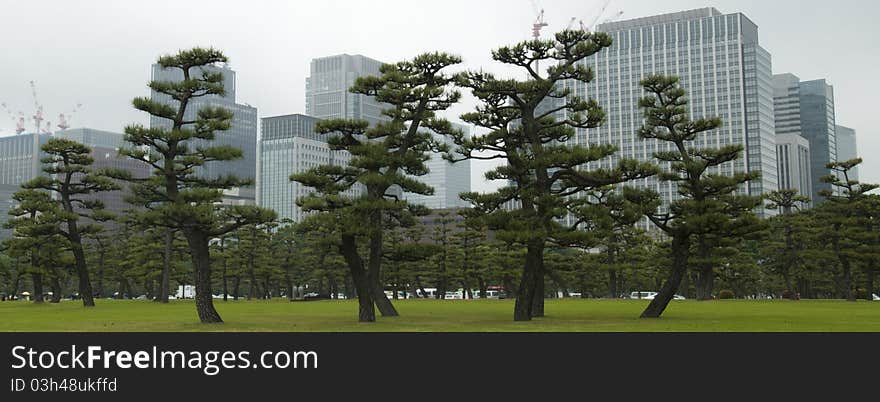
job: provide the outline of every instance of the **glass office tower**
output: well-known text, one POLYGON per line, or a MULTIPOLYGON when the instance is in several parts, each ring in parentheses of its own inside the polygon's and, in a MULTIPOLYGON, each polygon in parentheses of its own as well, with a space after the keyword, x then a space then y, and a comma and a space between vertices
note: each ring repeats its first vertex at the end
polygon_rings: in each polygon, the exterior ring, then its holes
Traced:
MULTIPOLYGON (((320 119, 299 114, 263 118, 261 128, 260 155, 260 183, 259 206, 277 211, 279 220, 288 219, 298 223, 307 215, 295 204, 298 199, 315 191, 313 188, 304 186, 289 179, 292 174, 304 172, 312 168, 324 165, 345 166, 351 157, 346 151, 331 151, 326 141, 328 136, 315 133, 315 126, 320 119)), ((358 186, 342 195, 354 196, 360 192, 358 186)))
POLYGON ((306 114, 321 119, 341 118, 366 120, 372 124, 387 120, 381 113, 385 106, 378 102, 372 97, 352 93, 348 91, 354 84, 356 79, 360 77, 381 75, 380 69, 382 62, 360 55, 352 55, 343 54, 313 59, 310 65, 310 75, 306 81, 306 114))
MULTIPOLYGON (((653 152, 671 150, 669 143, 639 139, 637 132, 644 120, 637 101, 646 94, 638 83, 652 73, 679 76, 680 84, 687 92, 689 113, 692 118, 719 117, 725 122, 721 128, 703 135, 694 145, 698 147, 719 147, 731 144, 741 144, 745 150, 741 159, 718 167, 714 173, 728 174, 744 171, 761 172, 761 178, 750 183, 742 189, 743 193, 760 196, 778 189, 770 54, 759 45, 758 26, 741 13, 724 14, 713 8, 694 10, 599 25, 598 30, 610 34, 614 41, 611 47, 584 61, 595 73, 595 80, 588 84, 566 82, 576 96, 593 98, 602 106, 607 115, 607 121, 598 128, 578 131, 572 142, 583 144, 614 144, 619 150, 615 157, 596 163, 606 167, 617 162, 622 157, 654 161, 653 152)), ((653 189, 661 195, 665 205, 679 196, 675 184, 660 181, 655 177, 629 184, 653 189)), ((765 215, 776 213, 772 211, 758 211, 765 215)))

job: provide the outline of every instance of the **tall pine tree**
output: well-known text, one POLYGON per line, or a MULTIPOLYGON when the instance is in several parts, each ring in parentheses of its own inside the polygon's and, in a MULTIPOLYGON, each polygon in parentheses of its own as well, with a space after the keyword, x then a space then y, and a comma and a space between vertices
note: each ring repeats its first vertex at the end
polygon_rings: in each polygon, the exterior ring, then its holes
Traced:
POLYGON ((501 236, 527 247, 514 310, 514 321, 525 321, 544 315, 544 254, 549 242, 565 245, 574 242, 584 232, 561 224, 558 220, 566 216, 576 195, 593 189, 654 175, 654 166, 624 159, 614 166, 589 170, 585 168, 614 155, 617 149, 610 145, 572 145, 570 140, 574 137, 577 129, 595 128, 603 122, 605 114, 596 101, 577 98, 563 83, 569 80, 587 84, 593 80, 593 72, 582 61, 611 45, 611 38, 607 34, 578 31, 564 31, 556 34, 554 39, 528 41, 493 51, 493 60, 514 67, 527 74, 527 80, 504 79, 483 71, 460 74, 459 85, 470 89, 480 103, 475 111, 461 116, 466 122, 488 129, 488 133, 467 138, 460 136, 455 139, 458 155, 446 155, 449 160, 470 159, 501 159, 507 164, 485 174, 487 179, 505 181, 509 184, 496 192, 487 194, 468 193, 464 198, 474 204, 477 212, 494 216, 487 219, 495 228, 507 232, 501 236), (507 211, 504 206, 516 204, 512 211, 507 211), (539 69, 541 63, 547 66, 545 72, 539 69))
POLYGON ((217 131, 229 130, 233 113, 220 107, 202 107, 194 120, 187 120, 187 111, 194 99, 225 94, 222 74, 208 67, 229 61, 223 53, 214 49, 194 48, 158 58, 158 63, 162 68, 180 70, 184 78, 180 81, 150 81, 149 86, 153 91, 170 97, 174 102, 168 104, 141 97, 135 98, 133 104, 135 108, 157 118, 169 121, 171 128, 147 127, 137 124, 125 128, 125 139, 135 147, 120 152, 152 166, 153 174, 145 179, 136 179, 119 171, 116 176, 134 182, 133 190, 146 210, 137 215, 142 223, 178 230, 187 241, 195 272, 196 306, 199 319, 204 323, 221 323, 222 319, 213 306, 212 271, 209 244, 212 240, 246 225, 264 223, 276 219, 273 211, 251 206, 221 206, 223 190, 250 185, 249 181, 232 176, 209 178, 198 176, 195 170, 209 162, 231 161, 242 157, 242 150, 228 145, 195 145, 200 140, 210 143, 217 131))
POLYGON ((367 121, 338 119, 319 122, 316 129, 319 133, 329 135, 330 150, 347 152, 352 156, 347 166, 323 166, 291 176, 292 180, 317 189, 318 193, 299 201, 306 210, 333 212, 338 217, 336 229, 341 232, 340 252, 345 258, 357 289, 359 304, 359 319, 362 323, 375 321, 374 304, 384 316, 397 316, 397 311, 385 295, 380 279, 383 256, 383 236, 387 221, 397 211, 415 209, 400 197, 400 191, 430 196, 434 190, 417 179, 429 172, 425 164, 430 152, 445 150, 444 145, 435 139, 429 130, 438 135, 451 135, 456 131, 448 120, 436 117, 436 113, 447 109, 459 100, 460 94, 450 88, 453 78, 443 70, 460 63, 459 57, 441 53, 427 53, 408 61, 384 65, 380 68, 381 76, 358 78, 350 92, 374 97, 389 107, 382 113, 390 119, 371 127, 367 121), (369 255, 364 259, 358 247, 358 238, 367 238, 369 255), (360 196, 348 197, 342 194, 353 189, 362 192, 360 196))

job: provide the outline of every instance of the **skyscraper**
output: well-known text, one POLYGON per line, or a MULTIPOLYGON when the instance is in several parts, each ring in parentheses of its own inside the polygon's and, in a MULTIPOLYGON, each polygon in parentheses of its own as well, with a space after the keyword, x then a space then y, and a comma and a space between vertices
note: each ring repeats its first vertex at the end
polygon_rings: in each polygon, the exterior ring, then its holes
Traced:
MULTIPOLYGON (((288 219, 299 222, 306 216, 296 204, 296 200, 311 193, 315 190, 289 180, 291 174, 304 172, 312 168, 323 165, 334 165, 339 166, 347 164, 350 157, 348 153, 343 151, 331 151, 327 143, 327 136, 315 133, 315 126, 320 119, 299 114, 263 118, 261 128, 260 153, 260 187, 259 206, 277 211, 279 220, 288 219)), ((355 190, 350 190, 346 195, 352 196, 357 194, 355 190)))
MULTIPOLYGON (((208 67, 209 71, 223 73, 225 92, 224 96, 212 95, 190 100, 185 119, 194 119, 200 109, 207 107, 221 107, 234 113, 230 130, 218 131, 214 140, 209 142, 200 140, 194 142, 193 146, 205 146, 228 145, 242 150, 243 158, 231 161, 209 162, 197 170, 197 175, 209 178, 215 178, 227 175, 234 175, 240 179, 256 180, 257 152, 257 109, 249 105, 236 103, 236 76, 234 71, 226 66, 208 67)), ((179 69, 166 69, 155 63, 152 67, 152 80, 177 82, 183 80, 183 72, 179 69)), ((236 205, 242 199, 255 200, 255 185, 246 188, 234 189, 226 192, 226 199, 235 199, 236 205)), ((150 99, 177 107, 178 102, 165 95, 153 91, 150 99)), ((150 127, 163 127, 170 130, 171 121, 151 116, 150 127)), ((196 67, 189 72, 194 75, 200 73, 196 67)))
MULTIPOLYGON (((34 178, 32 167, 36 160, 42 175, 42 164, 39 160, 46 155, 41 151, 35 156, 33 150, 33 134, 24 134, 10 137, 0 137, 0 239, 10 236, 12 232, 2 228, 3 223, 8 221, 8 211, 16 206, 11 196, 20 189, 22 184, 34 178)), ((106 168, 122 169, 129 172, 135 177, 146 177, 150 172, 149 166, 141 162, 117 155, 120 148, 130 145, 124 142, 123 134, 86 128, 80 128, 60 131, 50 134, 39 134, 39 146, 43 145, 52 137, 68 139, 84 144, 90 148, 93 161, 91 169, 97 171, 106 168)), ((121 214, 132 206, 125 201, 128 185, 121 182, 122 190, 97 193, 87 198, 103 201, 107 211, 117 214, 121 214)), ((106 228, 111 228, 111 224, 106 224, 106 228)))
POLYGON ((371 97, 349 92, 356 79, 360 77, 381 75, 380 70, 382 62, 360 55, 352 55, 342 54, 338 55, 312 59, 310 66, 310 75, 306 81, 306 114, 321 119, 341 118, 352 119, 362 119, 374 124, 388 119, 380 113, 386 107, 371 97))
MULTIPOLYGON (((461 161, 453 164, 443 159, 441 154, 432 153, 430 159, 425 163, 429 170, 427 175, 415 178, 434 188, 434 194, 429 196, 408 193, 404 193, 404 198, 413 203, 423 205, 433 210, 463 208, 470 206, 470 204, 460 199, 459 194, 470 191, 470 160, 461 161)), ((454 142, 450 137, 434 134, 436 140, 454 148, 454 142)), ((468 137, 470 130, 468 126, 452 123, 456 128, 462 130, 468 137)))
POLYGON ((36 177, 34 168, 37 167, 36 174, 43 174, 40 170, 40 159, 45 156, 41 151, 35 152, 34 142, 36 136, 37 150, 52 137, 48 134, 41 134, 37 135, 27 133, 19 135, 0 137, 0 241, 12 235, 12 231, 4 228, 4 224, 9 221, 8 211, 14 208, 16 204, 12 197, 14 193, 20 190, 20 185, 36 177))
POLYGON ((818 193, 824 189, 831 190, 830 184, 821 182, 821 178, 832 173, 826 166, 829 162, 837 160, 837 138, 835 130, 835 112, 833 87, 824 80, 802 81, 795 75, 786 73, 773 76, 776 129, 776 134, 794 134, 802 136, 809 141, 811 158, 810 165, 812 189, 807 195, 813 200, 813 206, 824 200, 818 193))
MULTIPOLYGON (((579 130, 572 141, 581 144, 611 144, 618 147, 618 153, 607 161, 597 162, 594 167, 614 165, 622 157, 654 162, 653 153, 670 149, 670 145, 656 140, 641 140, 636 133, 644 120, 637 101, 646 94, 639 82, 650 74, 662 74, 680 77, 680 85, 687 93, 689 112, 692 118, 720 116, 724 123, 722 127, 699 138, 694 145, 698 147, 718 147, 734 144, 742 145, 745 149, 742 158, 714 169, 716 173, 727 174, 745 171, 761 173, 761 179, 750 182, 742 192, 758 196, 778 189, 771 75, 771 55, 760 45, 757 25, 741 13, 724 14, 713 8, 700 9, 599 25, 598 30, 609 34, 614 40, 613 45, 583 62, 595 72, 594 82, 585 85, 575 82, 566 83, 576 96, 593 98, 602 106, 607 116, 606 123, 596 129, 579 130)), ((629 184, 653 189, 661 195, 665 205, 679 196, 674 183, 660 181, 654 177, 629 184)))
MULTIPOLYGON (((796 189, 800 195, 810 196, 812 189, 812 180, 810 170, 810 154, 809 141, 797 134, 780 134, 776 136, 777 146, 777 152, 779 184, 780 189, 796 189)), ((801 205, 802 209, 810 207, 813 201, 801 205)))
MULTIPOLYGON (((856 138, 856 132, 854 129, 838 125, 835 128, 836 139, 837 143, 837 156, 839 161, 845 161, 858 158, 860 157, 858 150, 856 138)), ((851 172, 850 179, 853 180, 859 180, 859 168, 855 167, 851 172)))

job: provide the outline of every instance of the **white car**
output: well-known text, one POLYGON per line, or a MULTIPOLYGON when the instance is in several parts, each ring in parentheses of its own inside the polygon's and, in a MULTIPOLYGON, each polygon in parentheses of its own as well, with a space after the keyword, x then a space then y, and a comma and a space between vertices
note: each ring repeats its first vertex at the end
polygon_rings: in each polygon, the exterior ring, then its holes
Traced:
POLYGON ((680 295, 674 295, 673 298, 675 300, 686 300, 686 298, 684 296, 680 295))
POLYGON ((656 292, 643 291, 639 292, 632 292, 629 299, 644 300, 653 300, 656 296, 658 293, 656 292))
POLYGON ((461 300, 463 299, 462 294, 461 292, 457 291, 447 291, 445 294, 445 299, 448 300, 461 300))
POLYGON ((872 294, 873 301, 880 301, 880 296, 877 295, 879 294, 872 294))

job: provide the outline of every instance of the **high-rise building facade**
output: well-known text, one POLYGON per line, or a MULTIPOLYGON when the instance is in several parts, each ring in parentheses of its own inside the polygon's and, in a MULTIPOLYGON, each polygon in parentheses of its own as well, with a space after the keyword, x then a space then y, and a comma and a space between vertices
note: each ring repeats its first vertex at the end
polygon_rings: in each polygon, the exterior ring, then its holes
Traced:
MULTIPOLYGON (((40 160, 46 153, 40 152, 35 156, 33 150, 33 134, 25 134, 10 137, 0 137, 0 201, 0 239, 11 235, 11 231, 2 228, 2 223, 8 221, 8 211, 16 206, 11 196, 21 189, 21 185, 35 177, 32 168, 35 160, 41 175, 43 166, 40 160)), ((97 171, 107 168, 126 170, 134 177, 147 177, 150 173, 150 166, 132 159, 119 156, 118 149, 131 145, 124 142, 124 134, 85 128, 62 130, 51 134, 42 134, 38 136, 39 146, 43 145, 51 138, 63 138, 78 142, 91 148, 90 155, 93 159, 92 170, 97 171)), ((121 190, 97 193, 87 198, 101 201, 107 211, 116 214, 121 214, 133 207, 125 201, 128 191, 128 183, 120 182, 121 190)), ((112 224, 106 224, 106 228, 112 228, 112 224)))
MULTIPOLYGON (((608 160, 596 163, 592 168, 614 164, 622 157, 654 162, 654 152, 671 150, 671 145, 655 140, 641 140, 637 133, 644 119, 637 101, 646 94, 639 82, 653 73, 680 77, 680 85, 687 93, 689 114, 692 118, 719 117, 725 122, 722 127, 700 137, 694 145, 698 147, 719 147, 735 144, 743 145, 745 151, 740 159, 720 166, 713 172, 724 174, 746 171, 761 173, 761 178, 751 182, 741 191, 756 196, 777 190, 778 186, 773 107, 771 56, 760 44, 757 25, 741 13, 723 14, 713 7, 604 24, 597 28, 613 37, 613 45, 583 62, 595 72, 595 80, 588 84, 566 82, 576 96, 593 98, 603 107, 607 117, 606 122, 598 128, 578 131, 572 142, 580 144, 611 144, 618 147, 618 154, 608 160)), ((661 195, 665 205, 679 196, 675 184, 652 177, 629 184, 653 189, 661 195)), ((763 211, 767 215, 775 212, 763 211)))
MULTIPOLYGON (((196 171, 197 175, 208 178, 215 178, 228 175, 233 175, 241 179, 256 180, 257 152, 257 109, 253 106, 236 103, 236 72, 225 66, 209 67, 207 71, 223 73, 225 96, 211 95, 191 100, 188 106, 185 119, 195 119, 199 110, 206 107, 221 107, 234 113, 230 130, 216 132, 214 141, 195 140, 193 146, 208 146, 227 145, 240 149, 244 156, 238 160, 209 162, 196 171)), ((177 82, 183 80, 183 72, 179 69, 166 69, 155 63, 152 67, 152 80, 177 82)), ((255 184, 248 187, 227 191, 226 198, 255 200, 255 184)), ((153 91, 150 99, 177 107, 179 103, 168 96, 153 91)), ((150 127, 163 127, 170 130, 171 124, 169 120, 151 116, 150 127)), ((191 74, 202 74, 198 68, 192 68, 191 74)))
POLYGON ((0 137, 0 241, 12 235, 12 231, 3 227, 10 217, 7 213, 17 205, 13 198, 14 193, 20 190, 20 185, 35 178, 37 174, 42 174, 40 160, 45 154, 38 149, 52 137, 48 134, 42 134, 36 135, 28 133, 19 135, 0 137))
POLYGON ((371 125, 388 119, 381 114, 386 107, 372 97, 352 93, 348 90, 354 85, 356 78, 381 75, 380 69, 382 62, 360 55, 352 55, 342 54, 338 55, 312 59, 310 66, 310 75, 306 81, 306 114, 321 119, 341 118, 367 120, 371 125))
MULTIPOLYGON (((461 208, 470 207, 469 203, 462 200, 458 195, 471 191, 470 168, 470 160, 452 163, 442 158, 442 154, 432 153, 426 164, 429 174, 416 178, 434 189, 434 194, 429 196, 410 193, 404 193, 404 197, 410 202, 423 205, 433 210, 461 208)), ((434 137, 439 143, 444 143, 451 148, 455 147, 454 142, 451 138, 434 133, 434 137)), ((463 131, 468 138, 471 130, 468 126, 452 123, 456 128, 463 131)))
MULTIPOLYGON (((314 189, 290 180, 290 176, 295 173, 301 173, 313 168, 324 165, 345 166, 351 157, 347 152, 330 150, 327 141, 327 136, 315 133, 315 126, 320 119, 298 114, 262 118, 260 152, 260 185, 259 206, 276 211, 279 220, 288 219, 298 223, 307 215, 295 204, 298 199, 315 191, 314 189)), ((353 196, 359 193, 356 188, 343 195, 353 196)))
POLYGON ((811 158, 810 167, 812 188, 806 195, 810 197, 815 205, 825 199, 818 194, 823 190, 831 190, 830 184, 822 182, 821 178, 833 173, 827 167, 827 163, 838 160, 835 120, 834 94, 833 87, 824 80, 802 81, 795 75, 788 73, 773 75, 776 130, 777 135, 788 134, 800 135, 809 141, 811 158))
MULTIPOLYGON (((810 152, 809 141, 797 134, 790 134, 780 134, 776 136, 777 146, 778 173, 780 189, 794 189, 798 190, 798 194, 809 196, 812 190, 812 179, 810 169, 810 152)), ((807 208, 812 205, 812 201, 801 205, 801 208, 807 208)))
MULTIPOLYGON (((837 147, 837 157, 839 161, 846 161, 858 158, 860 157, 858 150, 856 136, 856 130, 848 127, 837 125, 835 128, 837 147)), ((859 180, 859 168, 855 167, 850 172, 850 180, 859 180)))

